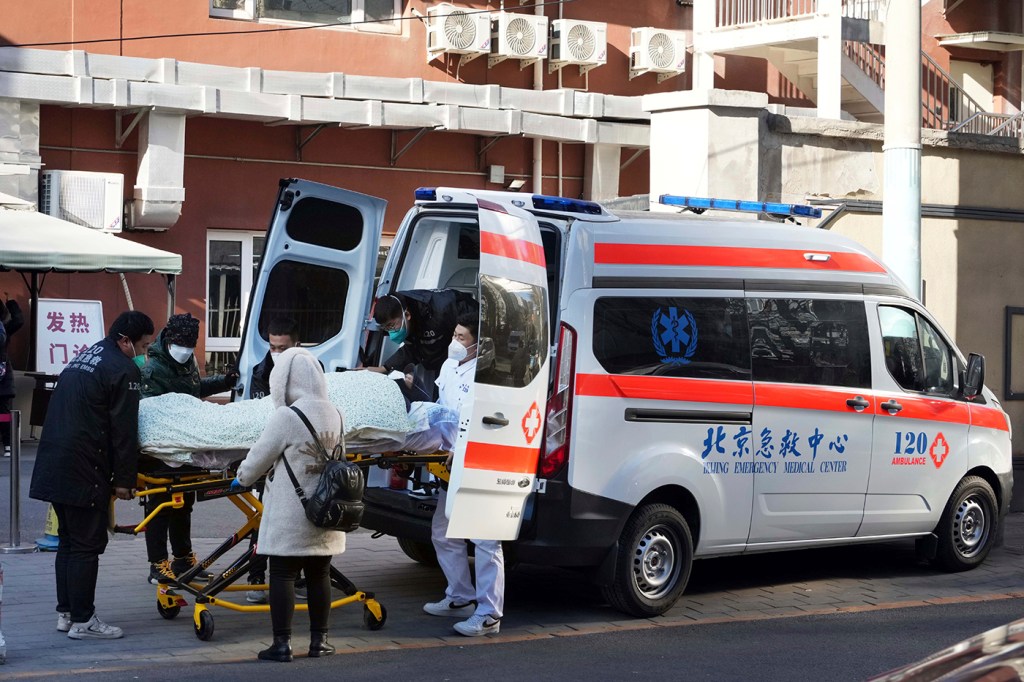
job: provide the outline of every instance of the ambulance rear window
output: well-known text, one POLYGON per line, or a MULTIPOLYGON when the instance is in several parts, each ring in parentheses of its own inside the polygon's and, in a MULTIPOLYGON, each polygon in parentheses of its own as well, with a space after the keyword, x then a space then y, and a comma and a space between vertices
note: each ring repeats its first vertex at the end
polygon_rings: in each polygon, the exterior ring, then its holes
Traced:
POLYGON ((613 374, 650 375, 695 378, 750 380, 750 353, 744 301, 739 298, 639 297, 605 297, 595 301, 593 349, 596 358, 605 370, 613 374))

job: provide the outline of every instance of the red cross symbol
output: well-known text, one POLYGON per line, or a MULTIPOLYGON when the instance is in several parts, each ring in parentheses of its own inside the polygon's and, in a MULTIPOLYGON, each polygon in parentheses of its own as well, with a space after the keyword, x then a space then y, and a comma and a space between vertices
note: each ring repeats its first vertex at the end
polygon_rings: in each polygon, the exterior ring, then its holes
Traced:
POLYGON ((949 446, 941 431, 936 437, 929 449, 929 453, 937 469, 941 467, 949 453, 949 446))
POLYGON ((532 444, 532 442, 540 430, 542 424, 540 412, 535 401, 527 411, 522 420, 522 427, 528 444, 532 444))

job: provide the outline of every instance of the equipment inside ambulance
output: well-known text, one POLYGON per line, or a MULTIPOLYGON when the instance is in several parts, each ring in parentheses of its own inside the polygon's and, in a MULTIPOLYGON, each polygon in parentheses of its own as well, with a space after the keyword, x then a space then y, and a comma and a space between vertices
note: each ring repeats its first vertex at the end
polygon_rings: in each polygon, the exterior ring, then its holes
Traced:
MULTIPOLYGON (((945 570, 965 570, 981 564, 1000 535, 1012 485, 1009 422, 992 391, 984 387, 984 360, 964 357, 923 307, 876 257, 857 243, 825 230, 755 218, 803 220, 821 216, 815 207, 665 196, 660 201, 685 213, 609 211, 597 203, 537 195, 450 188, 423 188, 401 223, 374 294, 371 290, 385 202, 301 179, 283 181, 248 313, 240 366, 245 371, 267 351, 266 319, 283 312, 300 320, 300 334, 330 373, 363 362, 376 365, 398 348, 369 319, 372 299, 411 289, 454 288, 474 295, 480 307, 479 360, 467 430, 456 445, 447 512, 452 536, 504 539, 509 561, 580 569, 596 582, 614 607, 639 617, 665 613, 683 594, 694 558, 908 538, 916 540, 920 553, 945 570), (719 208, 749 214, 725 219, 697 213, 719 208)), ((437 498, 390 487, 387 471, 371 473, 362 527, 396 537, 410 558, 431 562, 430 521, 437 498)))

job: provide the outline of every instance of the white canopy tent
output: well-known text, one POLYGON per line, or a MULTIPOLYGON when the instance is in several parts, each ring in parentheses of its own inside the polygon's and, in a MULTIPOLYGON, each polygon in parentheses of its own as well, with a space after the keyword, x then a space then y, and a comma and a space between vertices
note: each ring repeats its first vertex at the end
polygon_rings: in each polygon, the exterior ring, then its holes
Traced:
MULTIPOLYGON (((174 277, 181 272, 182 260, 180 255, 147 246, 24 208, 12 208, 15 204, 0 201, 0 271, 16 271, 31 276, 26 281, 30 294, 32 310, 36 311, 40 288, 39 275, 51 272, 65 272, 158 273, 167 277, 169 315, 173 313, 174 299, 174 277)), ((33 313, 30 325, 30 366, 35 366, 36 319, 33 313)))

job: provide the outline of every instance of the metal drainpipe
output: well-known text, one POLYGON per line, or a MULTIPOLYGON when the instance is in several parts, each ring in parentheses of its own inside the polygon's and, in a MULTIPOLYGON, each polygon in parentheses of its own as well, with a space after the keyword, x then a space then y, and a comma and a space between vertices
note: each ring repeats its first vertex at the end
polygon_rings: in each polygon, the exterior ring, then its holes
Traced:
MULTIPOLYGON (((534 193, 543 194, 543 152, 542 139, 538 138, 533 138, 533 189, 534 193)), ((534 83, 534 89, 539 91, 544 89, 544 64, 543 60, 539 60, 533 65, 534 83)), ((535 5, 535 15, 544 15, 544 9, 543 4, 539 3, 535 5)))
POLYGON ((919 300, 922 294, 921 269, 921 10, 919 3, 902 0, 890 0, 886 14, 886 75, 884 137, 883 150, 884 174, 882 255, 887 264, 919 300), (890 30, 897 26, 901 27, 899 31, 890 30))

